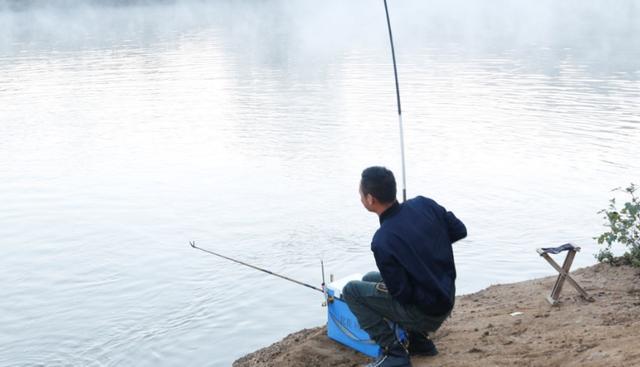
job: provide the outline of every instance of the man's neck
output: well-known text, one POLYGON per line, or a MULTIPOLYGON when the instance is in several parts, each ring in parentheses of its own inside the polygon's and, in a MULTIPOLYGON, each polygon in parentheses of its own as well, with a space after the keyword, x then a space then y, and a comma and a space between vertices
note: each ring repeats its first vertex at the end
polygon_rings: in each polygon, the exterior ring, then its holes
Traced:
POLYGON ((393 202, 386 204, 380 204, 375 210, 376 214, 380 217, 385 211, 394 205, 397 201, 393 201, 393 202))
POLYGON ((389 205, 388 205, 386 209, 381 213, 379 215, 379 221, 382 226, 383 222, 397 213, 400 208, 399 202, 395 201, 389 205))

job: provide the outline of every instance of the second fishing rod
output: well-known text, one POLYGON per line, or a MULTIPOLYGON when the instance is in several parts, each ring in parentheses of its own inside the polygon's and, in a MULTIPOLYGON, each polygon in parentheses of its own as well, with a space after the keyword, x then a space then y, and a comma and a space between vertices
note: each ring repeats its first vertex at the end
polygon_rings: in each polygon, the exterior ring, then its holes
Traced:
MULTIPOLYGON (((400 138, 401 159, 402 171, 402 185, 403 201, 406 201, 406 171, 405 164, 404 141, 404 136, 402 114, 397 66, 396 61, 394 44, 390 19, 387 3, 387 0, 383 0, 391 49, 394 73, 397 107, 400 138)), ((324 272, 324 265, 321 259, 322 277, 322 289, 304 282, 299 281, 283 275, 275 273, 269 270, 249 264, 245 262, 231 258, 227 256, 197 246, 193 240, 189 243, 191 247, 212 255, 240 264, 254 269, 280 278, 314 290, 323 293, 326 299, 328 299, 326 288, 324 272)))

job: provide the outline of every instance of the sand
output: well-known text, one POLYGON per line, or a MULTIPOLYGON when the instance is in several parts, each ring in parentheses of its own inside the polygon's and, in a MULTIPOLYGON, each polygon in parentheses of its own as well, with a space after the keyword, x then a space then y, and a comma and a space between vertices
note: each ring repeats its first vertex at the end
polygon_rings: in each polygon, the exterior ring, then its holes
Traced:
MULTIPOLYGON (((545 298, 550 292, 556 277, 550 277, 511 284, 495 285, 476 293, 458 297, 452 315, 432 337, 441 353, 436 357, 412 357, 413 367, 442 366, 626 366, 640 366, 640 270, 626 265, 618 266, 599 264, 572 272, 573 276, 593 298, 594 302, 584 301, 570 284, 566 283, 557 306, 551 306, 545 298), (512 316, 515 311, 522 314, 512 316)), ((327 338, 325 327, 318 327, 297 332, 270 346, 250 354, 234 362, 233 367, 263 366, 268 367, 360 366, 371 360, 327 338)))

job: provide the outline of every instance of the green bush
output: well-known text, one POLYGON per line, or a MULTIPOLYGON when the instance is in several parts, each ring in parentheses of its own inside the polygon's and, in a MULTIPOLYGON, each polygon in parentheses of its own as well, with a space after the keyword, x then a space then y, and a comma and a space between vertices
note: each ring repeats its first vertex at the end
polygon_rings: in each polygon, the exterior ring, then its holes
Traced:
POLYGON ((604 214, 605 225, 609 230, 594 238, 600 244, 606 244, 605 248, 601 250, 595 255, 599 262, 614 262, 614 258, 611 248, 612 244, 617 243, 623 244, 627 247, 627 251, 623 256, 626 262, 636 267, 640 267, 640 199, 636 193, 639 188, 631 182, 630 186, 624 189, 618 188, 612 191, 623 192, 630 196, 631 200, 627 202, 618 210, 615 198, 611 199, 609 207, 598 212, 600 214, 604 214))

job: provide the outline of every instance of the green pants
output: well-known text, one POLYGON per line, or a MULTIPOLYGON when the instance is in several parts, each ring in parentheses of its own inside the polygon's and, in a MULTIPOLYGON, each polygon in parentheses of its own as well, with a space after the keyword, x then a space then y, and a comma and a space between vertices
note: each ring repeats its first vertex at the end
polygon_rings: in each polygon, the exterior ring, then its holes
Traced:
POLYGON ((408 332, 431 332, 437 330, 450 313, 438 316, 430 315, 415 305, 402 305, 389 294, 384 285, 381 275, 377 272, 370 272, 365 275, 361 281, 352 281, 346 284, 342 292, 343 298, 357 319, 360 325, 378 345, 384 348, 390 346, 395 340, 395 335, 386 320, 397 323, 408 332))

